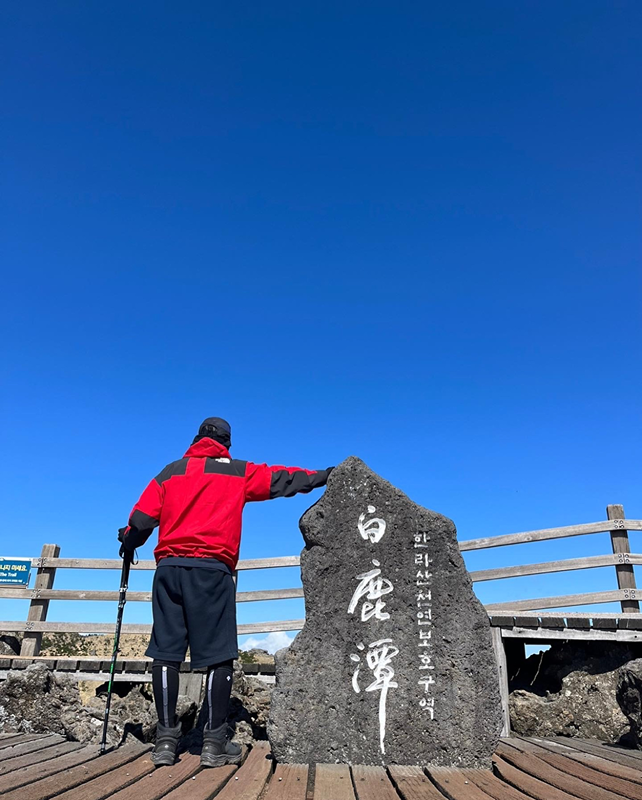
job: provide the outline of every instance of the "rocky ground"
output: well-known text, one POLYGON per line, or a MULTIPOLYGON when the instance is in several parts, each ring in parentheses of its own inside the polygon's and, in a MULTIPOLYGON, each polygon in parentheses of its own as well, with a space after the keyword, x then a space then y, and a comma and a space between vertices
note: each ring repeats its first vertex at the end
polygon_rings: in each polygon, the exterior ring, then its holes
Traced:
MULTIPOLYGON (((92 743, 100 742, 107 692, 107 684, 94 681, 79 682, 66 675, 53 673, 46 665, 41 664, 11 673, 7 680, 0 682, 0 732, 59 733, 71 740, 92 743)), ((153 741, 157 719, 150 684, 116 683, 111 705, 108 742, 115 745, 133 737, 145 742, 153 741)), ((234 683, 228 721, 236 731, 235 740, 244 745, 265 737, 272 687, 255 678, 246 677, 238 661, 235 665, 234 683)), ((41 655, 81 655, 110 657, 113 639, 107 636, 80 636, 76 634, 61 634, 44 639, 41 655)), ((181 695, 178 710, 185 736, 184 747, 200 744, 203 721, 196 704, 181 695)), ((147 645, 147 637, 129 635, 124 637, 121 658, 141 657, 147 645)), ((14 655, 19 652, 20 639, 0 633, 0 655, 14 655)), ((261 649, 241 653, 242 660, 254 663, 273 663, 273 657, 261 649)))
POLYGON ((642 733, 642 709, 640 701, 642 686, 642 649, 638 646, 618 643, 584 642, 566 642, 553 645, 548 651, 531 656, 511 678, 510 711, 512 728, 517 733, 527 736, 567 736, 596 739, 608 742, 620 742, 637 746, 642 733))
MULTIPOLYGON (((0 732, 43 733, 58 733, 72 740, 87 743, 100 742, 107 693, 105 684, 99 685, 92 695, 83 699, 77 681, 67 675, 54 673, 45 664, 36 664, 10 674, 8 678, 0 683, 0 732)), ((149 684, 133 684, 116 683, 112 700, 107 742, 114 745, 121 743, 132 737, 144 742, 153 741, 157 717, 149 684)), ((228 721, 236 731, 236 741, 244 745, 266 737, 266 727, 272 687, 256 679, 245 677, 238 663, 235 670, 233 693, 228 721)), ((187 697, 179 696, 178 711, 184 734, 189 735, 187 744, 198 742, 204 718, 197 719, 198 707, 187 697)))

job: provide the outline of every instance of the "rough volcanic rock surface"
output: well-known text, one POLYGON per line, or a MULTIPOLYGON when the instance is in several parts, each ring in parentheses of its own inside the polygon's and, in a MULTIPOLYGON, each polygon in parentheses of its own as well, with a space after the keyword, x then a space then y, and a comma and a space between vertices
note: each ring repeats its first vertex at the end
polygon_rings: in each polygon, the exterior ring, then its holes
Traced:
POLYGON ((66 676, 56 676, 44 665, 33 665, 24 670, 10 672, 6 680, 0 682, 0 731, 5 732, 36 733, 55 733, 67 736, 66 724, 68 717, 72 718, 80 710, 80 700, 77 688, 74 682, 66 676))
POLYGON ((626 717, 630 725, 630 738, 635 747, 642 750, 642 657, 631 661, 620 668, 617 674, 617 680, 616 697, 622 712, 626 717))
POLYGON ((547 651, 530 656, 522 666, 512 682, 509 703, 512 729, 516 733, 527 736, 565 736, 595 739, 607 742, 617 742, 629 736, 629 724, 621 706, 623 701, 619 698, 618 680, 629 661, 634 664, 636 646, 623 643, 610 643, 606 648, 603 642, 570 641, 555 644, 547 651))
POLYGON ((629 726, 626 718, 618 706, 616 699, 617 672, 608 672, 595 675, 578 670, 562 678, 562 691, 544 696, 523 690, 517 690, 510 694, 509 703, 512 730, 519 735, 541 737, 564 736, 592 739, 608 742, 617 742, 628 733, 629 726))
MULTIPOLYGON (((34 664, 23 670, 11 672, 6 680, 0 683, 0 732, 43 733, 57 733, 65 736, 69 739, 86 743, 97 743, 101 740, 106 694, 102 694, 91 699, 87 705, 83 706, 76 682, 70 677, 54 673, 45 664, 34 664)), ((146 742, 154 740, 157 718, 151 694, 144 688, 136 686, 127 690, 123 697, 113 694, 107 738, 110 745, 118 745, 131 737, 146 742)), ((195 715, 195 706, 187 697, 179 696, 178 712, 185 731, 192 727, 195 715)))
POLYGON ((366 764, 447 765, 469 767, 488 767, 502 727, 497 674, 487 615, 476 597, 457 544, 453 521, 419 506, 352 456, 334 470, 323 498, 303 515, 300 526, 306 543, 301 562, 306 608, 306 624, 289 648, 276 654, 277 679, 268 726, 269 741, 277 761, 307 763, 344 762, 366 764))

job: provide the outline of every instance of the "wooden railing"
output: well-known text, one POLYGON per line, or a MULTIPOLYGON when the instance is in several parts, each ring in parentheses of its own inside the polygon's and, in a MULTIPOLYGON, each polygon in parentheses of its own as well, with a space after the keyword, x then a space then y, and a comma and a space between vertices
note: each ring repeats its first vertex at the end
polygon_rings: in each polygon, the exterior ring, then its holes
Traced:
MULTIPOLYGON (((642 531, 642 520, 626 520, 622 506, 611 505, 607 507, 607 519, 599 522, 510 534, 460 542, 461 552, 479 551, 491 548, 572 537, 610 531, 612 552, 607 554, 475 571, 470 574, 474 582, 478 582, 602 567, 615 567, 618 589, 488 604, 486 608, 490 615, 502 614, 502 619, 513 614, 547 609, 620 602, 623 614, 639 613, 642 594, 636 587, 633 565, 642 564, 642 554, 631 553, 628 531, 642 531)), ((37 574, 33 589, 0 588, 0 598, 23 599, 31 600, 26 621, 0 621, 0 631, 24 633, 21 656, 38 656, 42 634, 48 632, 114 633, 114 622, 51 622, 46 620, 49 603, 53 600, 97 601, 118 601, 118 591, 53 589, 57 569, 74 569, 121 570, 121 559, 89 559, 61 558, 58 545, 45 545, 40 556, 31 559, 37 574)), ((237 603, 300 598, 304 593, 300 587, 237 592, 237 603)), ((300 630, 304 619, 260 622, 239 625, 239 634, 248 634, 300 630)), ((298 555, 275 558, 239 561, 238 571, 300 566, 298 555)), ((123 625, 123 633, 150 634, 151 624, 129 624, 123 625)), ((148 602, 152 599, 150 591, 129 591, 127 601, 148 602)), ((155 561, 141 561, 132 567, 136 571, 155 570, 155 561)))

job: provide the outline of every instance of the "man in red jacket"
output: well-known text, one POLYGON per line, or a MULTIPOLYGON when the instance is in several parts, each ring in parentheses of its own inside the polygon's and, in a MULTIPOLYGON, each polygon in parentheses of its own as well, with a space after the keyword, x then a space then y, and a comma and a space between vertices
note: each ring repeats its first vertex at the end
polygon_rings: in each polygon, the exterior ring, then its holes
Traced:
POLYGON ((179 684, 179 669, 189 644, 192 669, 207 670, 207 722, 203 735, 202 766, 216 766, 240 762, 241 748, 229 741, 226 719, 232 683, 233 659, 238 658, 234 574, 239 554, 244 503, 290 496, 324 486, 332 469, 312 471, 289 467, 261 465, 230 458, 231 428, 225 420, 213 417, 205 420, 193 442, 182 459, 170 463, 147 487, 131 513, 128 526, 120 530, 121 555, 142 545, 159 525, 159 538, 154 553, 157 564, 152 593, 153 626, 150 644, 146 652, 153 660, 152 679, 155 702, 159 718, 156 743, 151 759, 157 766, 174 764, 180 732, 176 712, 179 684))

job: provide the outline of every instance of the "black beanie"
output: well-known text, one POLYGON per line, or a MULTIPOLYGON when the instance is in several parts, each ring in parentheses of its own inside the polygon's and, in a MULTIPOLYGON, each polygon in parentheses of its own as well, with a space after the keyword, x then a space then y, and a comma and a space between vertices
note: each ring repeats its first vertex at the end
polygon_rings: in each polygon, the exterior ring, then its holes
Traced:
POLYGON ((204 420, 200 427, 197 435, 194 439, 193 444, 203 438, 211 438, 229 449, 231 446, 231 426, 227 421, 221 418, 211 417, 204 420))

